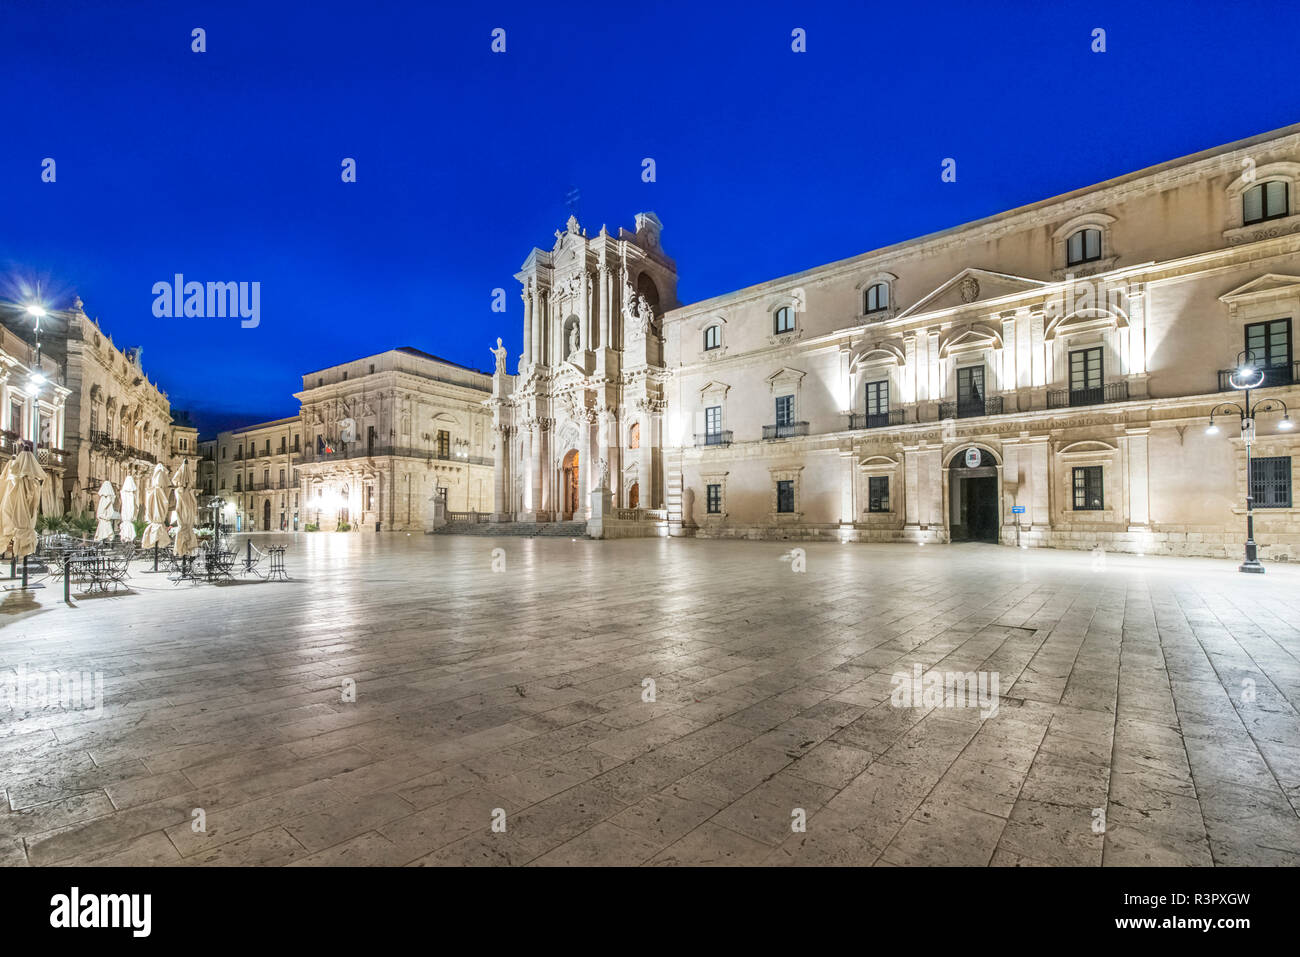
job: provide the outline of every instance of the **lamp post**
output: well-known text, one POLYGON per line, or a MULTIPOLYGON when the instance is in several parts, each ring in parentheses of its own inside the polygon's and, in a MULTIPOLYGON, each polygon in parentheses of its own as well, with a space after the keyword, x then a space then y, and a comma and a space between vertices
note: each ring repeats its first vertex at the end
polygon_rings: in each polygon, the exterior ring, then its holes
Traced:
POLYGON ((1251 449, 1255 434, 1257 413, 1280 410, 1284 414, 1277 427, 1285 431, 1294 427, 1286 403, 1279 399, 1269 397, 1251 405, 1251 391, 1260 387, 1265 382, 1265 371, 1256 365, 1253 351, 1239 353, 1237 367, 1229 377, 1230 384, 1244 393, 1244 403, 1223 402, 1212 408, 1206 435, 1216 435, 1220 431, 1214 420, 1216 415, 1234 411, 1239 415, 1241 432, 1246 452, 1246 489, 1247 535, 1245 545, 1245 559, 1239 567, 1240 572, 1263 574, 1266 568, 1257 559, 1257 546, 1254 540, 1251 449))
POLYGON ((220 552, 220 532, 223 510, 226 503, 225 500, 218 496, 214 496, 209 502, 208 507, 212 510, 213 516, 213 539, 211 549, 214 555, 220 552))

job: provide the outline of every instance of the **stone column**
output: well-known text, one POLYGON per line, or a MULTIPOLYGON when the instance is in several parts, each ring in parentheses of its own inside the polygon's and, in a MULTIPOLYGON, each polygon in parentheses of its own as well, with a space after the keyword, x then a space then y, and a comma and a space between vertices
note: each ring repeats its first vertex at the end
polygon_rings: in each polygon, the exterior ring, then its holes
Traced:
POLYGON ((494 460, 493 493, 494 499, 492 520, 497 522, 508 521, 510 506, 508 499, 509 490, 512 486, 510 475, 509 451, 511 438, 511 427, 504 425, 498 425, 493 428, 497 438, 494 460))
POLYGON ((554 469, 552 461, 551 434, 553 420, 541 417, 538 421, 536 433, 537 445, 533 458, 537 473, 535 480, 538 496, 535 508, 538 514, 538 521, 552 521, 552 513, 556 507, 556 495, 554 469))
POLYGON ((608 488, 614 475, 614 464, 611 459, 608 439, 609 423, 613 414, 607 409, 601 409, 597 412, 596 421, 598 452, 598 459, 605 461, 609 476, 602 482, 601 476, 596 476, 598 484, 608 488))
MULTIPOLYGON (((653 498, 654 487, 652 454, 653 448, 653 413, 650 401, 643 399, 638 402, 638 410, 640 414, 640 436, 639 447, 636 451, 638 470, 637 478, 639 497, 639 508, 654 508, 657 504, 653 498)), ((620 435, 620 445, 622 440, 620 435)))
POLYGON ((545 293, 542 289, 535 287, 533 291, 532 325, 531 334, 531 359, 534 364, 544 364, 545 360, 544 345, 544 332, 546 324, 546 308, 545 293))
POLYGON ((575 417, 579 426, 578 451, 578 509, 574 519, 587 519, 590 506, 589 495, 589 477, 591 465, 590 459, 591 445, 590 437, 591 431, 591 414, 585 409, 578 409, 575 417))
POLYGON ((599 340, 597 344, 599 348, 608 348, 610 344, 610 317, 612 290, 611 277, 608 267, 602 264, 599 269, 599 310, 600 332, 599 340))
POLYGON ((532 316, 533 310, 532 305, 531 290, 527 285, 521 296, 524 307, 524 332, 523 339, 526 363, 530 363, 532 359, 532 316))
POLYGON ((590 301, 591 294, 589 273, 585 269, 579 274, 579 301, 578 305, 579 349, 584 350, 590 349, 592 337, 590 301))

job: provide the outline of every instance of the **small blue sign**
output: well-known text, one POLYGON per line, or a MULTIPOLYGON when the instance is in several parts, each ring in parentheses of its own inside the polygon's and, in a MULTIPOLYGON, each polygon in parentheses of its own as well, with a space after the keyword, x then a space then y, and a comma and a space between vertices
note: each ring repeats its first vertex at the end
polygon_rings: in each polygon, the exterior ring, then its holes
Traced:
POLYGON ((1016 505, 1012 507, 1012 514, 1021 514, 1025 513, 1025 506, 1016 505))

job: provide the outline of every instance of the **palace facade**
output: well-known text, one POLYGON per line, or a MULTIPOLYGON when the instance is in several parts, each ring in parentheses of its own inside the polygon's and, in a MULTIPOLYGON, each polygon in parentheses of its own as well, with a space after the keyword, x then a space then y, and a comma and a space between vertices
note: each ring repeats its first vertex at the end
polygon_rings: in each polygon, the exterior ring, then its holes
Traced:
POLYGON ((301 493, 296 468, 302 452, 302 433, 299 417, 295 416, 218 433, 214 450, 218 494, 226 502, 223 521, 238 531, 282 531, 299 529, 301 493))
POLYGON ((589 491, 607 484, 615 507, 613 531, 626 524, 672 535, 933 543, 959 541, 1237 557, 1245 537, 1246 453, 1238 413, 1222 402, 1242 403, 1231 371, 1252 361, 1260 370, 1251 480, 1261 558, 1300 558, 1300 521, 1291 492, 1292 461, 1300 442, 1290 428, 1300 395, 1294 337, 1300 302, 1300 125, 1184 158, 945 231, 684 306, 675 303, 676 268, 660 249, 660 222, 651 214, 639 215, 635 232, 589 238, 572 218, 549 252, 534 249, 519 275, 525 307, 524 353, 515 377, 499 369, 490 406, 502 437, 495 473, 497 519, 556 520, 590 515, 589 491))
MULTIPOLYGON (((34 348, 8 328, 0 325, 0 471, 28 442, 34 447, 41 467, 54 478, 54 488, 62 491, 68 456, 65 451, 65 409, 71 390, 59 383, 59 365, 49 356, 38 356, 34 348)), ((64 503, 56 501, 61 512, 64 503)))
POLYGON ((407 346, 305 374, 299 394, 302 450, 291 462, 298 470, 304 522, 328 531, 344 525, 366 530, 423 531, 433 516, 435 497, 452 513, 489 513, 492 508, 492 434, 490 413, 484 404, 491 395, 491 376, 407 346))

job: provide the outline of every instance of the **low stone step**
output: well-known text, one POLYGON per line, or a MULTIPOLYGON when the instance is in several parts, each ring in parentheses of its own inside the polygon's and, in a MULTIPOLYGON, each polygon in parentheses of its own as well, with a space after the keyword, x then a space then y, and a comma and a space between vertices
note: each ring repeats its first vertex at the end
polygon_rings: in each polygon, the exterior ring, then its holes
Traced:
POLYGON ((586 536, 586 523, 582 521, 572 522, 538 523, 450 523, 437 529, 432 530, 431 534, 478 536, 485 537, 504 536, 527 537, 564 537, 577 538, 586 536))

